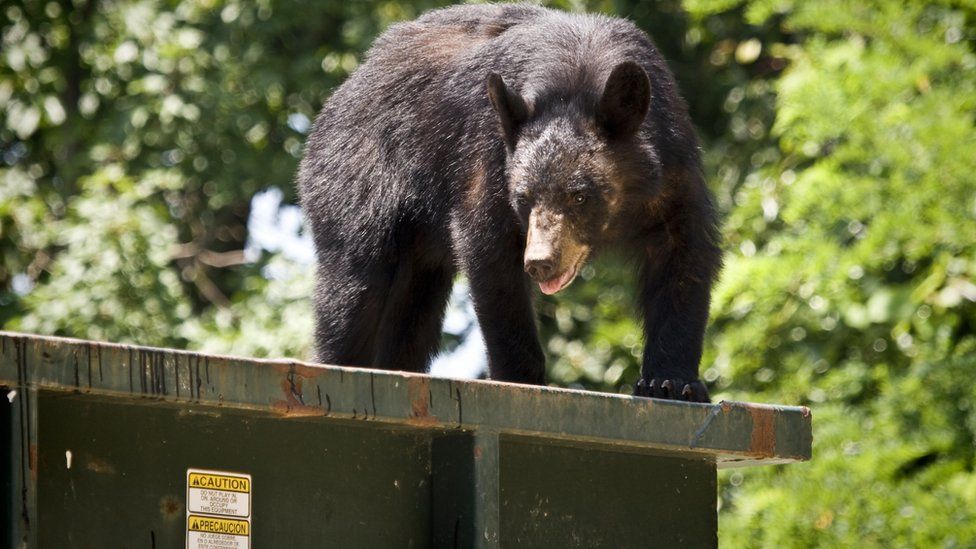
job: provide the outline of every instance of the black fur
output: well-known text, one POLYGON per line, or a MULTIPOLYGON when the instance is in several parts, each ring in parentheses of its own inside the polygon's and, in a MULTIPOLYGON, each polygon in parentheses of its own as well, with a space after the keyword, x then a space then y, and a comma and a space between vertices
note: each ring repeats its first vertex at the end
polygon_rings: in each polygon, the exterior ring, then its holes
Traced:
POLYGON ((574 15, 527 5, 480 5, 437 9, 412 22, 394 25, 377 40, 362 66, 333 94, 315 121, 298 174, 300 196, 313 233, 318 256, 315 359, 321 362, 423 371, 438 347, 444 309, 456 272, 466 273, 488 351, 492 379, 530 383, 544 383, 544 359, 536 331, 528 270, 536 281, 554 288, 561 272, 569 276, 593 251, 614 245, 640 259, 641 304, 646 344, 638 395, 707 401, 709 395, 697 375, 712 283, 720 266, 716 218, 701 172, 699 146, 669 69, 646 35, 628 21, 596 15, 574 15))

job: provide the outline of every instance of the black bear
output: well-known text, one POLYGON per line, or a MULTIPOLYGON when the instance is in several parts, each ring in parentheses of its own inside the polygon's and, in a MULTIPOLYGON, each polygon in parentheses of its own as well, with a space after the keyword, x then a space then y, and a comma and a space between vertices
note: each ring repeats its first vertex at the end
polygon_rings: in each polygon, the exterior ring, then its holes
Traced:
POLYGON ((616 247, 638 258, 645 347, 636 395, 708 402, 709 395, 698 375, 711 288, 721 263, 716 216, 701 170, 699 144, 667 64, 646 35, 630 22, 600 15, 576 15, 528 5, 455 6, 431 12, 414 21, 395 25, 379 37, 360 67, 335 91, 315 120, 298 173, 299 195, 313 234, 318 260, 315 300, 317 362, 423 371, 438 347, 446 302, 458 269, 465 272, 486 343, 492 380, 544 384, 544 355, 537 336, 530 279, 549 295, 569 285, 587 259, 600 248, 616 247))

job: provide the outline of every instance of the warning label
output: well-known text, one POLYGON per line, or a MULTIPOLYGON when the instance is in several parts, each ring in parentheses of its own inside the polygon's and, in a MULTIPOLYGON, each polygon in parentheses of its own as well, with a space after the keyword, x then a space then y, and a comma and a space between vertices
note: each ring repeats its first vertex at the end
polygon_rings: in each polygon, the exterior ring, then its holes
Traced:
POLYGON ((250 475, 242 475, 226 473, 206 472, 198 470, 189 470, 187 480, 187 513, 200 513, 245 518, 250 516, 250 500, 251 480, 250 475))
POLYGON ((251 476, 246 474, 195 469, 187 469, 187 527, 186 545, 187 549, 248 549, 250 544, 251 522, 251 476))

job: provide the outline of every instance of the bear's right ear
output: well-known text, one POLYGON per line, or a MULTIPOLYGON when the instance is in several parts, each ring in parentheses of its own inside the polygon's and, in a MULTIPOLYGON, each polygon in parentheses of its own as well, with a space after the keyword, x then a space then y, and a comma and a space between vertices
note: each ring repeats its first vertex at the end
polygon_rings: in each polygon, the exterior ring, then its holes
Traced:
POLYGON ((626 138, 635 133, 644 121, 650 104, 651 88, 647 73, 636 62, 626 61, 616 66, 609 75, 597 107, 597 121, 610 138, 626 138))
POLYGON ((524 99, 518 94, 510 90, 500 75, 496 73, 490 73, 486 80, 487 91, 492 104, 498 116, 505 142, 509 152, 514 150, 517 139, 517 135, 520 127, 528 118, 528 110, 524 99))

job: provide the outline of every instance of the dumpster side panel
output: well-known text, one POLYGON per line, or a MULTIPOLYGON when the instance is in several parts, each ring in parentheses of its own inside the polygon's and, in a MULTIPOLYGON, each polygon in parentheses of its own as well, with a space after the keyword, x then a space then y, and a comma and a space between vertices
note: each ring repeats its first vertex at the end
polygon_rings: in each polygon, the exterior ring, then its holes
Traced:
POLYGON ((252 547, 298 547, 321 546, 356 547, 427 547, 430 539, 429 442, 420 433, 344 423, 293 421, 230 410, 210 410, 194 412, 157 402, 105 400, 77 395, 42 393, 40 399, 40 428, 41 450, 39 458, 40 547, 183 547, 185 533, 186 469, 190 467, 252 474, 252 547), (66 454, 71 451, 70 469, 66 454))
MULTIPOLYGON (((32 547, 36 543, 38 528, 36 489, 37 473, 37 391, 27 387, 26 380, 15 386, 0 386, 0 391, 5 398, 0 406, 0 445, 3 454, 0 458, 0 500, 0 548, 32 547)), ((26 379, 26 372, 22 372, 22 379, 26 379)))
POLYGON ((554 444, 522 437, 503 437, 500 447, 500 468, 501 546, 552 547, 717 547, 716 476, 715 462, 705 459, 686 459, 648 454, 554 444))
MULTIPOLYGON (((0 435, 4 450, 0 454, 0 511, 0 524, 9 526, 3 528, 0 534, 0 548, 11 548, 20 544, 20 528, 16 527, 17 515, 13 509, 20 507, 20 491, 17 487, 20 470, 19 459, 15 460, 15 451, 19 446, 19 429, 15 429, 13 403, 4 397, 0 402, 0 435)), ((0 386, 0 393, 5 395, 12 389, 8 387, 0 386)))

